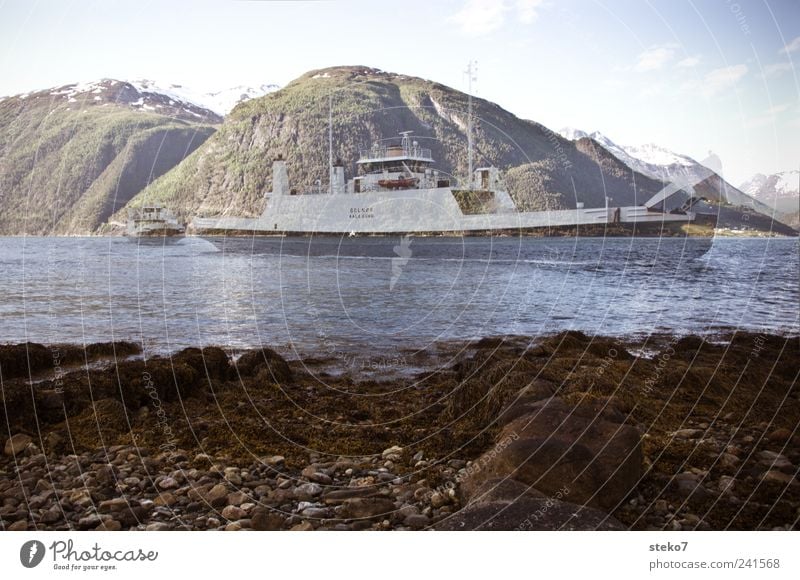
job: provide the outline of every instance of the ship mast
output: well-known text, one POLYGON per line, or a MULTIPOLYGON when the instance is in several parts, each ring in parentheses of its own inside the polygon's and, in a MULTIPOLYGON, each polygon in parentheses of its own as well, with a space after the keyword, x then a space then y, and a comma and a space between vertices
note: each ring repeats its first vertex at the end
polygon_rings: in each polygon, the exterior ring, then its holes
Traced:
POLYGON ((472 123, 472 84, 473 80, 476 80, 475 75, 477 68, 477 63, 474 61, 470 61, 465 72, 468 78, 468 112, 467 127, 468 149, 468 174, 467 181, 468 187, 471 187, 473 172, 473 146, 472 123))
POLYGON ((331 194, 333 193, 333 172, 332 133, 332 92, 329 96, 329 112, 328 127, 329 163, 329 189, 328 193, 331 194))

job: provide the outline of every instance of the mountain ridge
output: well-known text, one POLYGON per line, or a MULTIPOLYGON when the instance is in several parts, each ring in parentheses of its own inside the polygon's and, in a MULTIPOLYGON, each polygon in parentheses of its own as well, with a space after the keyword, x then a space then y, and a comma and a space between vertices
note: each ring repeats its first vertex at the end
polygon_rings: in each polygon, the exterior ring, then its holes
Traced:
POLYGON ((175 166, 213 133, 222 119, 211 111, 160 94, 140 91, 129 83, 107 79, 90 83, 74 83, 5 98, 0 105, 0 234, 54 235, 87 234, 103 229, 105 222, 151 181, 175 166))
MULTIPOLYGON (((327 141, 329 94, 332 102, 334 156, 345 160, 348 176, 352 176, 359 149, 377 140, 397 138, 399 131, 410 130, 422 146, 431 148, 440 172, 461 177, 466 173, 467 94, 433 81, 358 65, 310 70, 279 90, 241 104, 232 110, 216 134, 177 168, 158 179, 132 201, 132 205, 154 202, 172 205, 185 220, 194 215, 259 215, 263 206, 263 194, 270 189, 271 161, 280 155, 287 159, 290 182, 298 191, 314 190, 317 179, 326 184, 328 148, 327 141)), ((640 204, 663 187, 663 183, 643 175, 634 175, 617 160, 615 173, 598 167, 594 160, 570 142, 535 121, 521 119, 492 102, 473 97, 475 164, 492 164, 504 170, 508 188, 521 210, 574 208, 578 202, 600 207, 610 190, 619 203, 640 204)))

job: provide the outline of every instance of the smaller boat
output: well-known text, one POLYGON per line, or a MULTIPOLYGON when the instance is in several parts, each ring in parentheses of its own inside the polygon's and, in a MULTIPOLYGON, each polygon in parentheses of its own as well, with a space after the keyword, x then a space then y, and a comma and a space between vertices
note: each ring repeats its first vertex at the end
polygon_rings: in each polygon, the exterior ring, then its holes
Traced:
POLYGON ((165 207, 158 205, 152 205, 128 210, 128 218, 125 236, 132 238, 181 238, 185 233, 185 227, 179 223, 173 213, 165 207))

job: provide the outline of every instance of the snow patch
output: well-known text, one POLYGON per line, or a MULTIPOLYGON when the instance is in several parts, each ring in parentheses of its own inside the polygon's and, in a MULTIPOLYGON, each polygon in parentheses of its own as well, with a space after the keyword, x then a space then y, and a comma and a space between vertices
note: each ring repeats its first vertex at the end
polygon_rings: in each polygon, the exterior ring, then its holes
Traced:
POLYGON ((330 78, 330 74, 327 72, 323 73, 319 73, 310 77, 313 79, 326 78, 330 78))

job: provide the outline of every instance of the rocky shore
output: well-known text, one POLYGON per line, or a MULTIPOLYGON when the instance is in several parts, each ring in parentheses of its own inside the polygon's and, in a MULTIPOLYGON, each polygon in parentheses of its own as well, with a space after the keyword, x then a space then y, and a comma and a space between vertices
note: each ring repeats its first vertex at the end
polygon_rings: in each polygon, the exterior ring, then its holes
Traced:
POLYGON ((0 345, 0 366, 4 419, 0 435, 0 518, 3 530, 167 530, 190 529, 241 530, 468 530, 475 529, 540 530, 648 529, 652 530, 797 529, 800 516, 800 390, 800 344, 797 338, 735 332, 712 343, 697 337, 652 337, 644 343, 566 333, 545 337, 499 337, 466 344, 449 344, 414 354, 418 371, 409 373, 334 371, 336 357, 288 361, 269 348, 248 351, 235 358, 219 348, 187 349, 168 357, 143 358, 135 344, 121 343, 86 346, 0 345))

